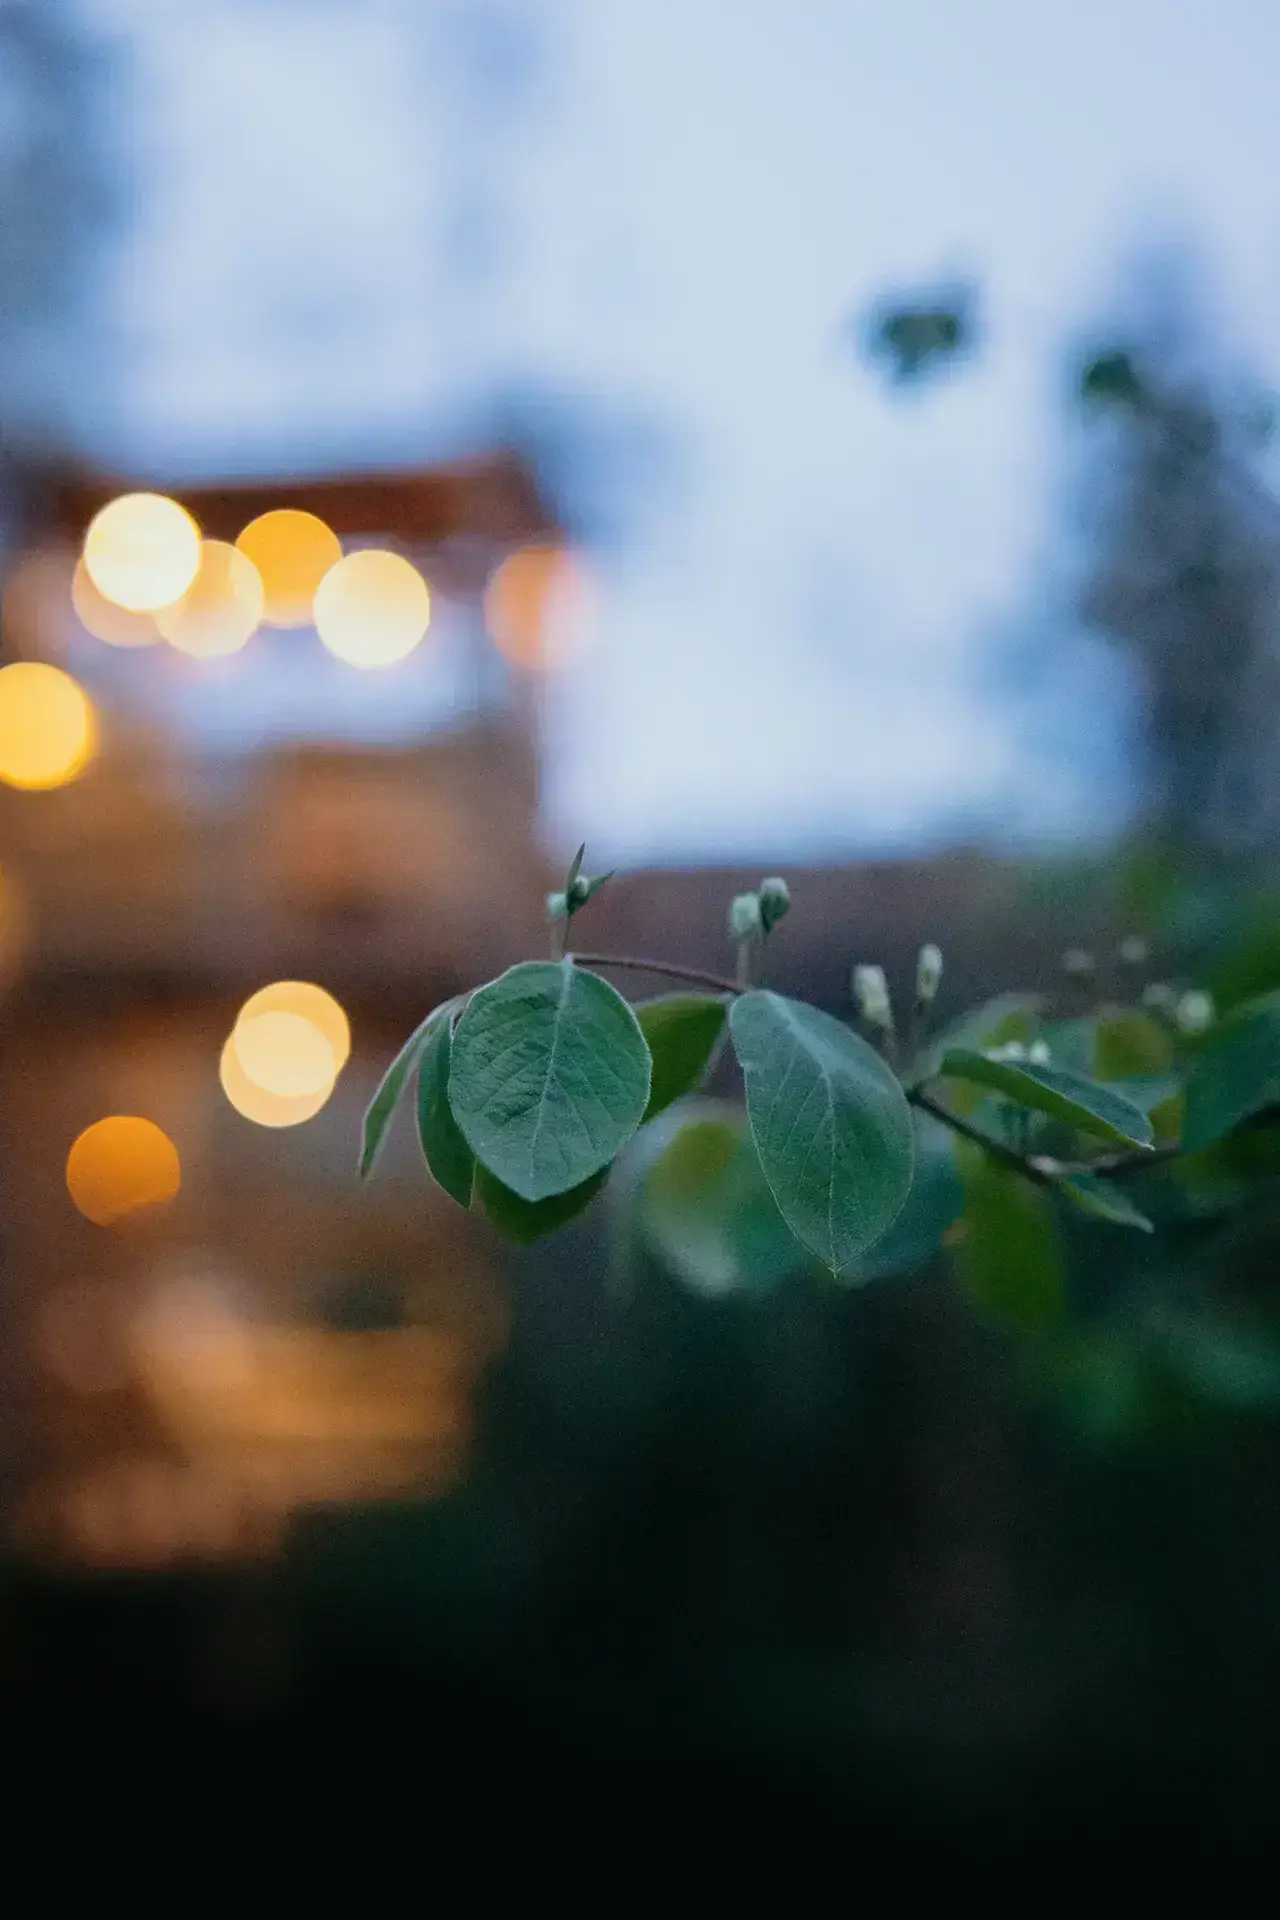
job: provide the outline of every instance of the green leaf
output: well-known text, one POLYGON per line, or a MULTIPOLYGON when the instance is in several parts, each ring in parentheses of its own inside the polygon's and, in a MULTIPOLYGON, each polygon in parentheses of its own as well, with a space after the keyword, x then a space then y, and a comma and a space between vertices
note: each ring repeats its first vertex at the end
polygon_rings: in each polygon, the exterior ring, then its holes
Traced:
MULTIPOLYGON (((997 996, 962 1015, 948 1026, 927 1047, 912 1073, 913 1080, 920 1081, 936 1077, 940 1060, 945 1052, 954 1048, 970 1048, 981 1051, 1014 1042, 1026 1043, 1038 1034, 1044 1002, 1041 996, 1012 992, 997 996)), ((971 1101, 962 1095, 956 1110, 968 1112, 976 1097, 971 1101)))
POLYGON ((927 1113, 913 1112, 916 1146, 912 1186, 901 1212, 885 1234, 853 1262, 844 1277, 860 1282, 911 1271, 932 1258, 964 1208, 964 1191, 955 1160, 955 1138, 950 1130, 927 1113))
POLYGON ((1109 1009, 1099 1014, 1096 1020, 1090 1069, 1094 1078, 1100 1081, 1113 1082, 1141 1077, 1167 1075, 1173 1065, 1173 1042, 1168 1030, 1143 1012, 1127 1009, 1109 1009))
POLYGON ((565 884, 566 899, 580 874, 586 851, 586 844, 584 841, 578 848, 567 874, 565 884))
POLYGON ((689 1121, 679 1129, 645 1176, 640 1193, 640 1223, 647 1243, 674 1275, 699 1292, 708 1295, 761 1291, 806 1268, 811 1257, 791 1233, 767 1187, 743 1114, 733 1112, 689 1121))
POLYGON ((1120 1226, 1125 1226, 1149 1233, 1154 1231, 1152 1222, 1136 1208, 1120 1187, 1095 1174, 1081 1171, 1065 1177, 1057 1182, 1057 1189, 1082 1211, 1120 1226))
POLYGON ((767 1184, 791 1230, 837 1274, 884 1234, 902 1208, 911 1184, 915 1148, 911 1114, 899 1082, 878 1054, 856 1034, 823 1012, 771 992, 758 990, 736 1000, 730 1014, 730 1033, 745 1076, 749 1122, 767 1184))
POLYGON ((1187 1084, 1183 1141, 1192 1152, 1225 1136, 1246 1119, 1280 1102, 1280 993, 1271 993, 1240 1007, 1209 1033, 1195 1060, 1187 1084))
POLYGON ((535 1202, 525 1200, 497 1179, 482 1163, 475 1162, 474 1196, 488 1220, 503 1237, 522 1245, 527 1245, 567 1224, 582 1213, 606 1182, 611 1168, 606 1166, 572 1189, 535 1202))
POLYGON ((571 1190, 611 1162, 636 1130, 648 1105, 652 1064, 640 1025, 628 1004, 606 981, 565 961, 518 964, 474 995, 455 1029, 449 1094, 452 1111, 473 1154, 504 1184, 525 1200, 536 1201, 571 1190))
POLYGON ((359 1177, 366 1178, 371 1170, 389 1124, 421 1051, 434 1027, 451 1012, 457 1003, 452 1000, 434 1009, 411 1035, 393 1061, 380 1083, 364 1116, 362 1146, 358 1167, 359 1177))
POLYGON ((958 1247, 956 1267, 975 1305, 990 1318, 1023 1332, 1035 1332, 1062 1318, 1064 1310, 1060 1245, 1052 1206, 1046 1192, 963 1142, 958 1153, 966 1194, 962 1234, 958 1247))
POLYGON ((1078 1130, 1110 1141, 1141 1146, 1150 1146, 1154 1135, 1146 1115, 1123 1096, 1066 1070, 1032 1063, 995 1060, 982 1053, 953 1049, 944 1055, 940 1068, 940 1075, 984 1086, 1021 1105, 1066 1122, 1078 1130))
POLYGON ((448 1092, 452 1047, 453 1016, 435 1023, 418 1057, 417 1116, 419 1138, 429 1170, 438 1185, 465 1209, 471 1204, 475 1160, 456 1123, 449 1104, 448 1092))
POLYGON ((634 1010, 652 1057, 652 1076, 650 1096, 643 1118, 646 1123, 697 1086, 709 1064, 725 1025, 726 1007, 724 999, 692 994, 671 994, 639 1003, 634 1010))

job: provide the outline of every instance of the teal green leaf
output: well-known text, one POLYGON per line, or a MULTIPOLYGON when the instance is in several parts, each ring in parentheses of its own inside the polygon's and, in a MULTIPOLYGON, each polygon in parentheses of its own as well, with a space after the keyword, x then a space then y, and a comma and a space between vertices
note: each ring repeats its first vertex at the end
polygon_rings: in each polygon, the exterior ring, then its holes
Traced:
POLYGON ((453 1016, 437 1021, 427 1036, 418 1058, 417 1115, 419 1139, 429 1170, 439 1186, 464 1208, 470 1207, 475 1163, 473 1155, 458 1127, 449 1104, 448 1093, 452 1047, 453 1016))
MULTIPOLYGON (((981 1051, 1014 1042, 1026 1043, 1038 1035, 1044 1002, 1042 996, 1011 992, 996 996, 960 1016, 943 1030, 925 1049, 910 1077, 917 1082, 936 1077, 942 1055, 952 1048, 969 1048, 981 1051)), ((967 1112, 977 1097, 961 1092, 956 1110, 967 1112)))
POLYGON ((1153 1224, 1131 1201, 1118 1185, 1090 1172, 1080 1171, 1064 1177, 1056 1183, 1059 1191, 1082 1211, 1114 1224, 1132 1228, 1149 1233, 1154 1231, 1153 1224))
POLYGON ((572 1189, 535 1202, 527 1201, 504 1185, 481 1162, 475 1164, 474 1197, 489 1221, 503 1237, 525 1246, 566 1225, 583 1212, 607 1181, 610 1167, 601 1169, 572 1189))
POLYGON ((734 1112, 685 1122, 644 1177, 640 1193, 640 1224, 646 1241, 666 1267, 688 1286, 705 1295, 760 1292, 806 1268, 811 1258, 788 1228, 764 1179, 744 1115, 734 1112))
POLYGON ((751 1131, 768 1186, 793 1233, 838 1274, 881 1237, 899 1213, 910 1188, 915 1150, 911 1113, 899 1082, 880 1056, 865 1041, 826 1013, 771 992, 758 990, 736 1000, 730 1014, 731 1037, 744 1074, 751 1131))
POLYGON ((473 995, 454 1032, 449 1098, 456 1121, 476 1158, 521 1198, 535 1202, 573 1189, 613 1160, 637 1129, 649 1101, 652 1061, 640 1026, 629 1004, 604 980, 565 961, 519 964, 473 995))
POLYGON ((998 1060, 977 1052, 951 1049, 942 1057, 940 1075, 985 1087, 1020 1105, 1046 1114, 1091 1135, 1122 1144, 1149 1146, 1154 1134, 1146 1114, 1124 1097, 1065 1069, 1019 1061, 998 1060))
POLYGON ((1045 1190, 963 1142, 958 1155, 966 1192, 962 1231, 957 1250, 957 1270, 973 1302, 985 1316, 1023 1333, 1037 1332, 1059 1320, 1064 1312, 1061 1250, 1052 1205, 1045 1190))
POLYGON ((691 994, 670 994, 639 1003, 634 1010, 652 1057, 651 1091, 643 1119, 647 1122, 697 1087, 709 1064, 725 1026, 726 1006, 723 999, 691 994))
POLYGON ((1197 1150, 1223 1137, 1248 1118, 1280 1102, 1280 993, 1272 993, 1241 1006, 1209 1033, 1195 1059, 1187 1084, 1183 1140, 1188 1150, 1197 1150))
POLYGON ((422 1049, 434 1027, 452 1011, 457 1002, 451 1000, 434 1009, 411 1035, 393 1061, 380 1083, 364 1116, 362 1146, 358 1167, 359 1176, 364 1179, 371 1170, 394 1112, 404 1092, 422 1049))
POLYGON ((914 1270, 933 1257, 964 1208, 964 1190, 956 1163, 955 1137, 950 1130, 927 1113, 913 1112, 916 1144, 912 1184, 903 1208, 886 1233, 853 1262, 844 1277, 857 1283, 914 1270))

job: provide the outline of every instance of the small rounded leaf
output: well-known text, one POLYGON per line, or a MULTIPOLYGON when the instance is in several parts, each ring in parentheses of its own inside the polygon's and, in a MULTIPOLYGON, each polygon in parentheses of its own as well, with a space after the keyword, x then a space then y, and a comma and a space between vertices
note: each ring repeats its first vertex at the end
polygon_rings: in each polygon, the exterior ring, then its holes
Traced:
POLYGON ((438 1021, 429 1034, 418 1060, 417 1116, 419 1139, 427 1165, 437 1184, 462 1207, 470 1207, 475 1163, 473 1154, 458 1127, 448 1102, 453 1022, 451 1017, 438 1021))
POLYGON ((704 1075, 725 1026, 726 1010, 724 999, 692 994, 672 994, 639 1003, 634 1009, 652 1057, 652 1078, 650 1095, 643 1119, 647 1122, 670 1106, 675 1100, 694 1090, 704 1075))
POLYGON ((572 1189, 537 1202, 524 1200, 501 1182, 481 1164, 475 1163, 474 1198, 491 1224, 506 1239, 520 1245, 528 1245, 566 1225, 584 1211, 606 1182, 610 1168, 603 1168, 572 1189))
POLYGON ((649 1100, 652 1061, 634 1011, 610 984, 568 961, 521 963, 474 994, 454 1033, 448 1098, 461 1132, 478 1160, 523 1200, 537 1201, 570 1191, 613 1160, 639 1126, 649 1100))
POLYGON ((745 1076, 749 1120, 765 1178, 790 1229, 836 1273, 844 1269, 886 1232, 905 1202, 913 1178, 914 1138, 911 1113, 899 1082, 877 1052, 838 1021, 816 1009, 771 992, 757 990, 736 1000, 730 1016, 731 1036, 745 1076))

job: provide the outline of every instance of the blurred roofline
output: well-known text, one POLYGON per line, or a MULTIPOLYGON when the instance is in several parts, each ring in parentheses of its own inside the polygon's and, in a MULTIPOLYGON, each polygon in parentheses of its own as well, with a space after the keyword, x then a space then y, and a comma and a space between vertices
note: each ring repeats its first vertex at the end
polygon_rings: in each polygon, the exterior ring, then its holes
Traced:
POLYGON ((138 491, 170 493, 182 501, 209 537, 233 541, 249 521, 273 508, 290 507, 316 513, 341 536, 395 536, 407 542, 434 544, 456 537, 477 537, 512 546, 557 533, 558 528, 528 464, 515 453, 500 451, 442 464, 371 471, 239 476, 188 484, 163 473, 109 473, 87 467, 28 468, 23 478, 28 508, 28 534, 63 535, 77 544, 95 513, 120 494, 138 491))

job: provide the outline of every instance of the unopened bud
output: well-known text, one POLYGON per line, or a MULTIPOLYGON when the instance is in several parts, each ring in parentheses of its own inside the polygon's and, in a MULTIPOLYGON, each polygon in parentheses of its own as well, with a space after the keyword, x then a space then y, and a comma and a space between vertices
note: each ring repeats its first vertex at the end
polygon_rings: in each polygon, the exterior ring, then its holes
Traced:
POLYGON ((566 899, 568 908, 572 911, 586 904, 591 897, 592 888, 588 879, 578 874, 568 887, 566 896, 558 896, 566 899))
POLYGON ((1048 1043, 1042 1038, 1032 1042, 1027 1051, 1027 1059, 1032 1064, 1040 1066, 1049 1066, 1051 1062, 1051 1053, 1048 1043))
POLYGON ((568 901, 564 892, 549 893, 546 899, 546 915, 549 920, 555 920, 568 917, 569 911, 568 901))
POLYGON ((1121 942, 1118 951, 1119 958, 1124 965, 1134 967, 1144 966, 1149 958, 1149 947, 1147 941, 1139 936, 1129 936, 1121 942))
POLYGON ((766 935, 788 912, 790 905, 789 889, 785 881, 780 876, 763 879, 757 896, 764 931, 766 935))
POLYGON ((1202 990, 1192 990, 1183 994, 1176 1004, 1175 1021, 1180 1032, 1189 1035, 1196 1035, 1205 1032, 1213 1023, 1215 1016, 1214 1003, 1211 994, 1202 990))
POLYGON ((891 1003, 884 971, 878 965, 860 964, 853 968, 852 984, 854 997, 862 1017, 867 1023, 891 1033, 894 1024, 891 1003))
POLYGON ((731 904, 729 916, 730 936, 735 940, 758 939, 763 931, 763 919, 759 896, 753 892, 735 896, 731 904))
POLYGON ((921 947, 918 955, 916 981, 917 1003, 922 1006, 930 1005, 936 997, 940 987, 943 971, 943 956, 940 948, 935 943, 927 943, 921 947))
POLYGON ((1019 1063, 1028 1059, 1028 1049, 1024 1043, 1014 1040, 984 1050, 987 1058, 999 1062, 1019 1063))
POLYGON ((1095 970, 1095 961, 1092 954, 1081 948, 1067 949, 1062 958, 1062 967, 1069 976, 1080 978, 1091 976, 1095 970))

